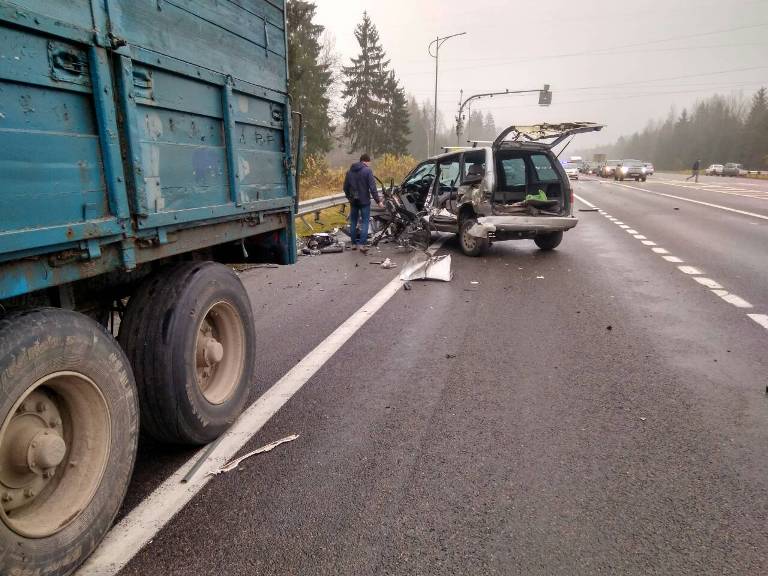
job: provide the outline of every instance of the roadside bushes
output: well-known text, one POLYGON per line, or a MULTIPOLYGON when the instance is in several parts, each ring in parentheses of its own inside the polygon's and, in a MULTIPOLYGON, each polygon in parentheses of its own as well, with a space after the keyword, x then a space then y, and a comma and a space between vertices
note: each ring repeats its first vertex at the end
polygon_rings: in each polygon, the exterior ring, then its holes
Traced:
MULTIPOLYGON (((342 189, 347 166, 335 168, 330 167, 324 155, 309 155, 304 161, 301 183, 301 199, 303 200, 340 193, 342 189)), ((392 178, 396 184, 401 182, 408 172, 416 166, 417 160, 409 155, 401 155, 385 154, 374 159, 373 166, 374 174, 388 186, 392 178)))

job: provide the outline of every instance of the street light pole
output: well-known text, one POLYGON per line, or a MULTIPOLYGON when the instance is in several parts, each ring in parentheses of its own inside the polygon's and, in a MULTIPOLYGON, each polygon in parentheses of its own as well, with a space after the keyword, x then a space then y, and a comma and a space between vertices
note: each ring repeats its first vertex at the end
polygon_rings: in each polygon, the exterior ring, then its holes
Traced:
POLYGON ((432 143, 432 150, 431 155, 436 152, 437 121, 438 113, 438 107, 437 103, 438 93, 439 54, 439 49, 448 39, 466 34, 466 32, 462 32, 444 37, 437 36, 428 46, 428 51, 431 57, 435 58, 435 81, 434 104, 433 134, 432 143), (432 47, 435 47, 433 55, 432 47))
POLYGON ((484 98, 492 98, 495 96, 500 96, 517 94, 532 93, 539 92, 539 106, 550 106, 552 99, 552 95, 549 84, 545 84, 543 89, 520 90, 512 91, 508 90, 494 92, 475 94, 470 96, 462 101, 463 95, 463 90, 461 93, 458 113, 456 119, 456 125, 457 145, 461 146, 461 136, 463 129, 463 110, 474 100, 484 98))

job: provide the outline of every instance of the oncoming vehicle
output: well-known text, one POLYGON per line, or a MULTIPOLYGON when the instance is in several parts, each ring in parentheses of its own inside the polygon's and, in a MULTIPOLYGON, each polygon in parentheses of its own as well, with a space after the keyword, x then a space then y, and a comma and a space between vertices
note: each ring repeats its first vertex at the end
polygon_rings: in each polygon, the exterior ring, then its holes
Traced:
POLYGON ((647 177, 647 170, 643 162, 638 160, 627 159, 621 161, 616 167, 614 173, 614 180, 622 181, 626 179, 634 179, 637 181, 646 181, 647 177))
POLYGON ((747 173, 743 168, 742 164, 734 163, 728 163, 724 166, 722 176, 732 177, 741 176, 747 173))
POLYGON ((721 164, 712 164, 707 168, 705 169, 704 174, 712 176, 722 176, 723 174, 724 166, 721 164))
POLYGON ((568 162, 562 165, 565 172, 569 179, 578 180, 579 178, 579 166, 572 162, 568 162))
POLYGON ((572 214, 572 191, 569 179, 552 149, 572 135, 600 130, 602 125, 581 122, 550 125, 512 126, 504 130, 490 146, 463 149, 431 158, 419 164, 404 180, 398 189, 418 193, 412 203, 420 209, 423 205, 429 229, 458 234, 461 249, 468 256, 478 256, 495 241, 515 239, 532 239, 541 250, 552 250, 560 244, 564 232, 576 226, 577 220, 572 214))
POLYGON ((607 160, 601 168, 600 175, 601 177, 608 178, 614 176, 616 169, 617 165, 621 164, 621 160, 607 160))

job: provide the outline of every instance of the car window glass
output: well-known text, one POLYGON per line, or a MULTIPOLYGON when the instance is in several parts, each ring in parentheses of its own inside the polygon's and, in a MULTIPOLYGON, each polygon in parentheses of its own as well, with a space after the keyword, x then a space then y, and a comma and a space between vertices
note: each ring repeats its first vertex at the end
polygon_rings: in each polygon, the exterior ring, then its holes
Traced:
POLYGON ((558 173, 555 170, 547 156, 543 154, 531 154, 531 161, 533 165, 537 180, 540 182, 555 182, 559 181, 558 173))
POLYGON ((469 175, 476 176, 485 174, 485 153, 482 151, 466 153, 465 152, 462 175, 462 182, 469 175))
POLYGON ((416 184, 420 182, 427 177, 430 176, 434 177, 435 167, 435 162, 427 162, 416 168, 406 180, 403 185, 411 185, 416 184))
POLYGON ((460 165, 459 156, 450 158, 449 158, 440 162, 439 179, 439 184, 441 189, 454 189, 458 184, 460 172, 460 165))
POLYGON ((500 175, 503 181, 501 188, 506 189, 518 186, 526 186, 526 175, 524 158, 517 158, 505 158, 501 159, 501 171, 500 175))

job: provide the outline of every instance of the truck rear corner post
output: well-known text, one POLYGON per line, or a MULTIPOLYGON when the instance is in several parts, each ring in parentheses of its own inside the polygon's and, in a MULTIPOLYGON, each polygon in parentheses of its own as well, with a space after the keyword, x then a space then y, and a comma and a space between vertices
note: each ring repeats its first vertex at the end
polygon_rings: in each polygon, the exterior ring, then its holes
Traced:
POLYGON ((81 564, 107 532, 124 498, 134 465, 139 429, 167 443, 206 444, 234 422, 250 397, 254 384, 254 351, 259 348, 250 301, 237 276, 223 263, 245 259, 294 263, 296 256, 294 222, 299 182, 293 178, 301 150, 292 151, 291 111, 287 91, 285 12, 282 2, 254 0, 247 11, 237 3, 194 4, 133 0, 68 1, 0 0, 0 95, 0 506, 0 573, 69 574, 81 564))

